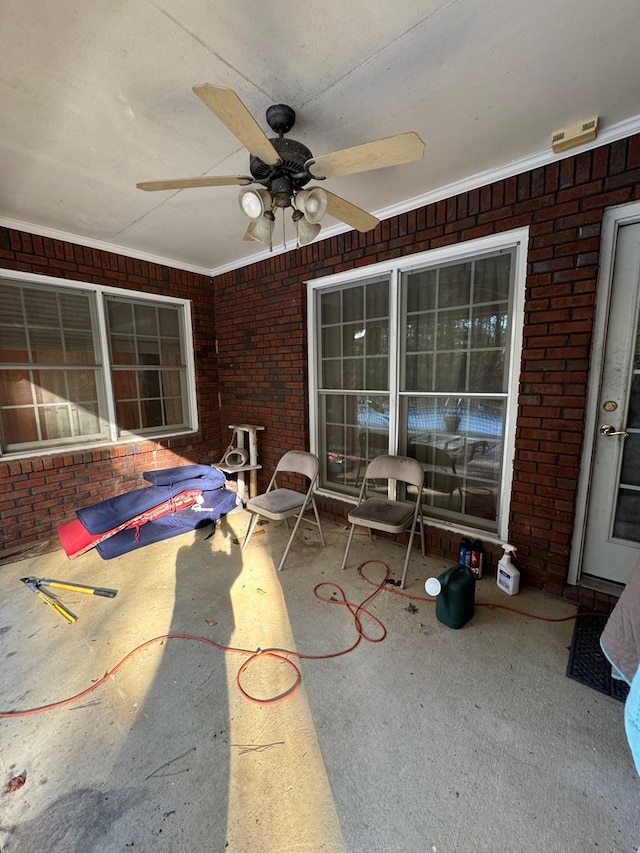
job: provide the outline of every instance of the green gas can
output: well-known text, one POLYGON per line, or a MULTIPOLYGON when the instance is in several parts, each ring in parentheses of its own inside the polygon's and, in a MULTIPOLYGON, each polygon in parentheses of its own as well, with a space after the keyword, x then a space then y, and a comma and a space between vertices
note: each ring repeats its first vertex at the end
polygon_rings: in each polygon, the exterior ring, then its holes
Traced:
POLYGON ((469 567, 461 564, 456 564, 437 577, 429 578, 425 584, 425 589, 428 594, 436 597, 436 619, 451 628, 459 629, 474 616, 475 593, 476 581, 473 573, 469 567))

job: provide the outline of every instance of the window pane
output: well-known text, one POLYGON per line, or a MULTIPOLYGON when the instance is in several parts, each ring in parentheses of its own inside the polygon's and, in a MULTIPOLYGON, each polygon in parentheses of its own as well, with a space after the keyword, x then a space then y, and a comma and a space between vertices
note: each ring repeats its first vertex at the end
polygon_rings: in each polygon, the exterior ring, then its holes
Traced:
POLYGON ((164 421, 162 404, 160 400, 145 400, 142 409, 142 426, 149 428, 159 427, 163 425, 164 421))
POLYGON ((338 386, 348 390, 364 389, 364 360, 352 358, 343 360, 342 385, 338 386))
POLYGON ((507 338, 508 318, 508 303, 495 303, 490 305, 475 307, 472 314, 470 343, 472 348, 504 347, 507 338))
POLYGON ((456 309, 452 311, 439 311, 436 317, 437 346, 438 350, 466 349, 468 344, 469 332, 470 325, 468 308, 464 310, 456 309))
POLYGON ((388 316, 389 307, 388 284, 385 280, 380 282, 369 284, 366 288, 366 315, 367 319, 378 318, 384 318, 388 316))
POLYGON ((406 347, 408 352, 427 351, 432 351, 435 347, 436 316, 434 311, 429 313, 414 315, 409 315, 407 319, 406 336, 406 347))
POLYGON ((137 402, 128 401, 116 402, 116 412, 118 424, 121 431, 137 431, 140 427, 140 420, 137 402))
POLYGON ((419 355, 408 355, 406 361, 406 371, 405 384, 407 389, 413 391, 430 391, 434 390, 434 380, 433 373, 434 357, 431 353, 419 355))
POLYGON ((111 336, 111 357, 113 364, 119 365, 122 364, 134 364, 138 363, 136 345, 136 339, 133 337, 111 336))
POLYGON ((424 502, 430 513, 438 517, 451 519, 462 514, 473 518, 477 526, 495 527, 502 471, 504 435, 505 401, 498 399, 461 399, 429 396, 421 397, 411 396, 404 399, 401 429, 401 450, 424 464, 425 472, 424 502))
POLYGON ((32 374, 36 399, 37 403, 51 403, 67 399, 66 374, 64 371, 51 371, 34 371, 32 374))
POLYGON ((322 330, 322 352, 325 357, 336 356, 340 356, 342 352, 341 348, 342 334, 342 330, 340 326, 331 326, 322 330))
POLYGON ((366 374, 364 387, 369 390, 386 390, 388 387, 388 360, 386 356, 366 358, 365 366, 366 374))
POLYGON ((342 294, 340 290, 323 294, 321 299, 320 322, 322 326, 339 323, 341 319, 341 308, 342 294))
POLYGON ((468 263, 441 267, 439 272, 438 303, 440 307, 461 306, 468 305, 470 300, 471 274, 472 266, 468 263))
POLYGON ((138 338, 138 356, 140 364, 160 364, 160 342, 156 339, 152 339, 138 338))
POLYGON ((9 370, 5 371, 0 371, 0 401, 3 406, 11 406, 30 405, 33 399, 33 389, 30 380, 30 375, 29 371, 24 370, 9 370))
POLYGON ((180 425, 185 422, 185 417, 183 413, 183 409, 182 400, 178 398, 169 398, 165 400, 166 424, 180 425))
POLYGON ((0 409, 2 420, 3 439, 6 445, 9 446, 38 441, 38 430, 35 409, 4 409, 0 409))
POLYGON ((324 360, 322 364, 321 384, 323 388, 332 388, 337 389, 342 387, 342 361, 335 359, 324 360))
POLYGON ((116 300, 109 299, 110 345, 114 365, 131 365, 131 370, 114 370, 113 385, 120 430, 145 432, 165 427, 181 427, 186 425, 184 420, 183 389, 186 378, 184 345, 180 337, 181 328, 180 309, 153 303, 133 302, 129 306, 120 299, 116 300), (160 365, 175 366, 177 370, 159 370, 160 365), (159 369, 148 369, 156 364, 159 369))
POLYGON ((505 352, 497 351, 475 352, 470 360, 470 368, 468 386, 469 391, 480 393, 499 393, 503 391, 506 382, 505 371, 505 352))
POLYGON ((70 411, 68 406, 47 406, 39 408, 40 423, 42 440, 52 440, 71 437, 73 435, 70 417, 70 411))
POLYGON ((160 375, 159 371, 141 371, 139 374, 139 381, 140 393, 143 398, 156 397, 160 397, 160 375))
POLYGON ((110 299, 107 304, 108 321, 110 330, 112 334, 133 333, 135 326, 133 312, 133 305, 129 304, 114 299, 110 299))
POLYGON ((138 335, 158 335, 158 329, 157 312, 155 306, 137 304, 134 308, 135 329, 138 335))
POLYGON ((366 332, 361 322, 357 324, 345 324, 342 328, 342 354, 346 356, 361 355, 364 353, 364 339, 366 332))
POLYGON ((407 311, 411 312, 433 310, 436 304, 436 294, 437 274, 437 270, 429 270, 416 273, 407 274, 407 311))
POLYGON ((171 365, 178 366, 182 363, 181 354, 181 346, 180 341, 161 340, 161 355, 160 360, 163 365, 171 365))
POLYGON ((467 353, 444 353, 436 356, 436 363, 435 390, 443 392, 456 393, 467 389, 466 371, 467 367, 467 353))
POLYGON ((163 337, 169 337, 180 338, 180 326, 178 309, 174 308, 158 308, 158 318, 160 335, 163 337))
POLYGON ((509 300, 510 288, 512 257, 509 252, 496 256, 477 260, 475 264, 474 285, 474 299, 476 303, 497 300, 509 300))
POLYGON ((323 389, 366 390, 387 390, 389 386, 389 283, 387 279, 367 282, 338 292, 319 293, 318 298, 320 317, 319 339, 320 381, 323 389))
POLYGON ((320 400, 323 426, 320 455, 323 468, 323 480, 342 491, 355 491, 368 461, 378 455, 388 452, 389 419, 388 398, 379 396, 345 395, 330 395, 321 395, 320 400))
POLYGON ((362 286, 348 288, 344 291, 343 298, 343 316, 342 318, 344 322, 359 320, 364 320, 364 288, 362 286))

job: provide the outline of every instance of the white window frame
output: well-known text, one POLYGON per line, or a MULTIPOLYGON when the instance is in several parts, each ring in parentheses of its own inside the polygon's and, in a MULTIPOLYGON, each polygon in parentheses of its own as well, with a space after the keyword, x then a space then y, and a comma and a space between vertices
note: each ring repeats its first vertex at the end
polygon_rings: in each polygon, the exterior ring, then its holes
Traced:
POLYGON ((23 272, 0 267, 0 278, 25 284, 44 285, 95 294, 97 330, 104 380, 98 391, 105 403, 105 419, 108 430, 108 438, 104 440, 69 443, 46 443, 17 451, 3 452, 0 446, 0 459, 15 459, 74 452, 142 440, 148 441, 196 433, 199 428, 195 378, 195 364, 190 300, 150 293, 141 291, 23 272), (111 368, 105 306, 106 296, 110 296, 176 307, 182 311, 182 319, 185 354, 185 402, 187 427, 136 433, 119 430, 116 420, 115 403, 111 380, 111 368))
MULTIPOLYGON (((497 532, 494 533, 433 518, 428 519, 430 525, 462 533, 481 533, 485 540, 499 542, 507 541, 509 508, 513 475, 517 405, 523 335, 526 270, 529 229, 524 227, 431 250, 423 253, 399 257, 396 259, 306 281, 308 293, 307 314, 310 450, 319 453, 319 442, 317 422, 318 410, 319 369, 316 343, 317 337, 316 292, 324 288, 357 283, 379 275, 389 275, 391 289, 390 322, 390 374, 389 391, 390 413, 390 449, 397 446, 398 434, 399 373, 397 335, 401 274, 422 268, 457 262, 493 251, 513 249, 515 253, 514 286, 511 320, 512 326, 510 344, 506 407, 504 453, 499 505, 497 516, 497 532)), ((335 499, 356 504, 356 498, 321 487, 317 493, 335 499)))

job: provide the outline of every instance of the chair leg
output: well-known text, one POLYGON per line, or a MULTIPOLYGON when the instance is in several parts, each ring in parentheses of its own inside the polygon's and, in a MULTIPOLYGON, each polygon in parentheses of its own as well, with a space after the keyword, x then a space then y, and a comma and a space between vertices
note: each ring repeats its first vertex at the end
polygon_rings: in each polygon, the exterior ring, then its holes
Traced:
POLYGON ((316 524, 317 524, 321 541, 323 547, 326 545, 325 540, 316 505, 315 501, 312 497, 312 506, 316 520, 316 524))
POLYGON ((303 516, 305 509, 304 505, 296 518, 296 521, 293 528, 291 532, 283 555, 278 566, 278 571, 282 571, 285 561, 287 557, 294 538, 303 516))
POLYGON ((249 526, 246 533, 245 538, 241 547, 241 550, 244 550, 248 542, 252 535, 256 525, 259 517, 257 513, 253 513, 250 522, 249 526))
POLYGON ((346 563, 348 555, 352 541, 356 525, 352 524, 348 539, 347 545, 343 557, 341 569, 342 568, 343 571, 346 567, 346 563))
POLYGON ((415 519, 412 527, 405 558, 400 588, 404 590, 405 586, 406 576, 409 562, 411 555, 412 547, 414 539, 416 523, 415 519))

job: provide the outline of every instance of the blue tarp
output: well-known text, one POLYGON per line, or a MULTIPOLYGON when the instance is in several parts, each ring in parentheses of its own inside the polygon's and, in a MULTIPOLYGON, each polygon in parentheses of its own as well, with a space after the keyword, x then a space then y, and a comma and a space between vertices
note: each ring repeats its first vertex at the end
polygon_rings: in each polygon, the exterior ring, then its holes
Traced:
POLYGON ((236 506, 237 498, 235 492, 223 487, 214 490, 203 492, 204 501, 202 510, 196 511, 190 508, 184 509, 144 524, 137 529, 132 528, 124 530, 98 544, 96 549, 103 559, 110 559, 139 548, 216 522, 236 506))
POLYGON ((217 469, 206 466, 185 466, 184 469, 167 469, 163 471, 145 472, 144 478, 157 477, 168 482, 162 485, 153 485, 122 494, 94 505, 77 510, 77 516, 88 532, 95 535, 112 529, 138 515, 155 507, 182 492, 191 489, 210 491, 223 487, 226 481, 224 474, 217 469), (195 467, 200 469, 197 476, 191 476, 195 467), (180 478, 179 470, 184 470, 184 478, 180 478))
POLYGON ((86 530, 93 535, 102 534, 130 521, 170 500, 186 490, 198 490, 202 492, 202 503, 196 507, 177 510, 119 532, 96 545, 96 549, 104 559, 112 558, 136 549, 216 522, 237 505, 237 494, 225 487, 226 477, 220 470, 204 465, 189 465, 181 467, 144 472, 143 476, 151 485, 106 500, 91 506, 77 510, 77 517, 86 530))

